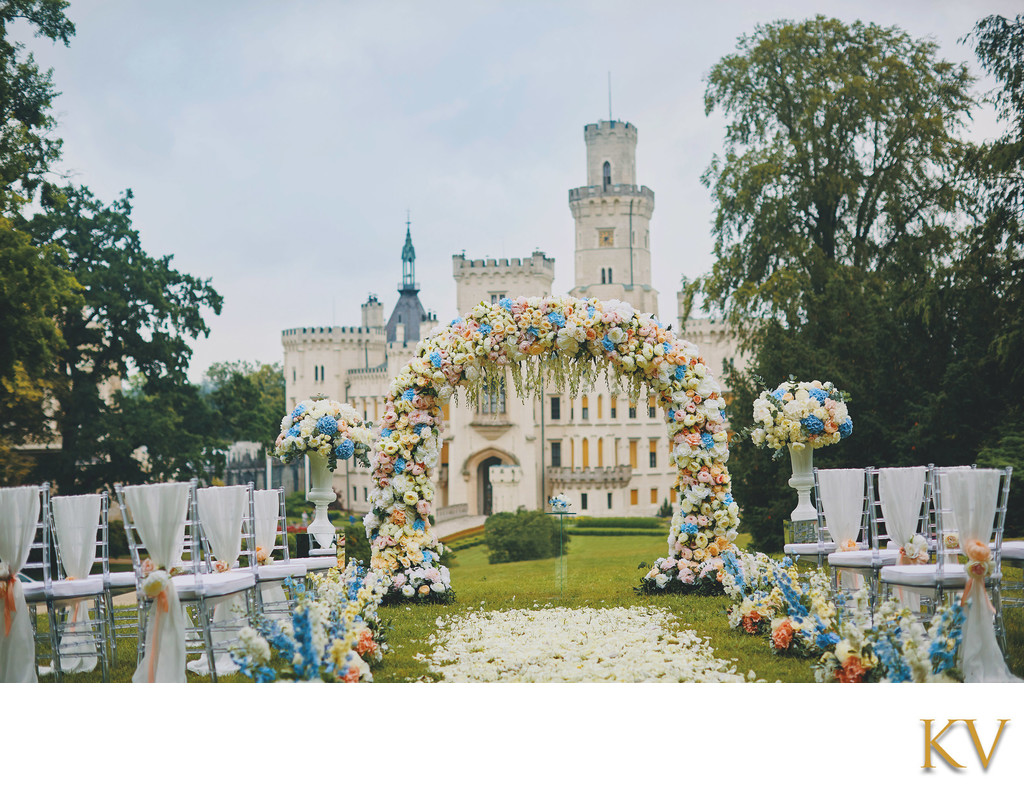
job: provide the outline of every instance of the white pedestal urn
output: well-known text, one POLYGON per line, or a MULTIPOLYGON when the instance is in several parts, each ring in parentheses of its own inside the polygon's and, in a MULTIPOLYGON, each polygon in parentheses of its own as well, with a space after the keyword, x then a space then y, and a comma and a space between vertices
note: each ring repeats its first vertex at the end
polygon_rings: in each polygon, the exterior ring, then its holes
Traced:
POLYGON ((807 540, 815 534, 817 523, 817 511, 811 500, 811 490, 814 484, 813 469, 813 449, 808 447, 797 448, 791 445, 789 449, 793 471, 788 484, 798 492, 798 504, 791 514, 791 521, 794 541, 807 540))
POLYGON ((315 504, 314 520, 307 526, 307 534, 315 539, 318 549, 311 546, 311 550, 327 551, 336 539, 336 531, 328 517, 327 506, 337 498, 332 485, 332 473, 328 467, 326 458, 315 452, 309 452, 310 485, 309 500, 315 504))

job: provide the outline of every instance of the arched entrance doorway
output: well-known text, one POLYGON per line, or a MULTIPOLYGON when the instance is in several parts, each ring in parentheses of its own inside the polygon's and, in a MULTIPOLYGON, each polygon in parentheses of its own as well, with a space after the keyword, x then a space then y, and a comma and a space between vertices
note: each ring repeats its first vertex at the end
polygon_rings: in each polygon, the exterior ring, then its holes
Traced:
POLYGON ((498 456, 492 456, 483 460, 477 467, 478 486, 478 513, 490 516, 493 511, 493 489, 490 478, 490 469, 503 463, 498 456))

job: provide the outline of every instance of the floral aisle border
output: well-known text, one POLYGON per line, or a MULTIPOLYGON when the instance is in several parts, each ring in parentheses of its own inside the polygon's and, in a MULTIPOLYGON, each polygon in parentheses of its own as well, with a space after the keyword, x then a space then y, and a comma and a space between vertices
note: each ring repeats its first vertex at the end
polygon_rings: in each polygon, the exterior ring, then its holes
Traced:
POLYGON ((739 517, 726 465, 729 454, 721 390, 692 343, 678 338, 652 316, 637 312, 627 302, 557 296, 504 298, 495 303, 480 303, 466 316, 436 330, 418 345, 417 354, 391 382, 379 435, 369 454, 373 480, 370 511, 364 521, 372 548, 371 568, 390 577, 392 597, 446 600, 451 593, 450 574, 440 561, 444 548, 428 526, 434 491, 429 475, 439 460, 442 424, 441 406, 462 386, 475 404, 487 384, 508 371, 521 398, 542 391, 545 381, 569 390, 572 396, 592 386, 602 371, 618 380, 630 400, 639 400, 644 387, 666 412, 671 449, 669 457, 679 470, 675 486, 680 495, 668 538, 668 556, 658 559, 642 583, 650 591, 688 590, 697 585, 718 584, 722 553, 733 547, 739 517))

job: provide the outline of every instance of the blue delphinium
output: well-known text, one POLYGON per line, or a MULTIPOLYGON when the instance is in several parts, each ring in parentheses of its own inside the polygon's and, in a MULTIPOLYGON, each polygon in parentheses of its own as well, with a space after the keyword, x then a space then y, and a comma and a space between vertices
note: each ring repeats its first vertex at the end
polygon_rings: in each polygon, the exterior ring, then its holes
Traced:
POLYGON ((738 561, 734 553, 730 552, 726 552, 721 556, 723 561, 724 568, 727 573, 732 576, 739 590, 745 590, 745 579, 743 575, 741 566, 738 561))
POLYGON ((937 674, 943 673, 957 667, 961 641, 964 618, 964 611, 958 603, 942 612, 936 632, 937 636, 929 648, 929 654, 932 661, 933 672, 937 674))
MULTIPOLYGON (((889 636, 881 636, 873 645, 873 650, 878 658, 887 680, 895 683, 913 681, 912 673, 902 654, 889 636)), ((894 632, 898 641, 900 632, 898 628, 894 632)))

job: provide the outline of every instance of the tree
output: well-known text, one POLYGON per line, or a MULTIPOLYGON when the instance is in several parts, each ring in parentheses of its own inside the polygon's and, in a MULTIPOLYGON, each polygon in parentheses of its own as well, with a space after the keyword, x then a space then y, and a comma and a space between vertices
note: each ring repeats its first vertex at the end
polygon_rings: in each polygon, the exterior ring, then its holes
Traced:
MULTIPOLYGON (((96 199, 87 188, 69 186, 44 198, 45 210, 33 218, 29 226, 38 245, 55 245, 63 250, 68 270, 82 287, 83 305, 64 306, 57 319, 65 344, 60 351, 53 382, 56 426, 62 443, 59 454, 48 462, 47 475, 65 492, 96 489, 132 471, 119 466, 117 421, 113 416, 124 397, 115 395, 121 379, 135 372, 142 378, 143 403, 156 393, 164 397, 175 391, 185 397, 186 374, 191 352, 189 340, 209 332, 202 313, 205 307, 219 314, 223 300, 209 283, 171 268, 171 256, 151 257, 142 249, 140 236, 131 223, 131 191, 108 206, 96 199)), ((152 436, 168 424, 157 418, 150 427, 152 436)), ((174 410, 186 421, 192 414, 179 406, 174 410)))
POLYGON ((212 406, 221 417, 221 437, 228 442, 249 441, 259 442, 266 448, 273 448, 285 410, 285 383, 281 363, 263 364, 237 361, 213 364, 206 372, 203 385, 212 406))
POLYGON ((75 304, 78 285, 59 264, 59 249, 34 245, 24 226, 21 209, 40 186, 47 171, 59 155, 61 142, 52 134, 54 123, 49 111, 55 95, 50 71, 41 72, 22 44, 8 40, 8 25, 17 19, 28 23, 40 35, 67 45, 75 29, 63 13, 68 3, 57 0, 9 0, 0 3, 0 176, 0 467, 0 482, 10 484, 22 481, 31 464, 14 450, 28 440, 44 438, 49 428, 44 403, 49 389, 44 377, 63 341, 55 317, 61 307, 75 304))
MULTIPOLYGON (((855 436, 815 458, 824 465, 880 465, 910 462, 969 462, 986 426, 960 417, 958 442, 934 430, 936 417, 952 418, 925 395, 948 366, 966 355, 946 333, 949 293, 936 280, 950 273, 960 242, 959 224, 966 204, 964 145, 957 136, 974 103, 967 68, 938 59, 935 42, 914 40, 898 29, 857 22, 851 25, 819 16, 809 21, 762 24, 710 70, 705 98, 706 111, 722 110, 727 116, 724 157, 716 157, 703 177, 715 200, 715 261, 711 272, 686 288, 690 304, 700 295, 727 317, 754 358, 749 372, 729 379, 735 396, 728 412, 735 427, 748 423, 758 375, 771 385, 790 377, 829 380, 852 396, 855 436)), ((730 463, 737 496, 757 546, 773 550, 782 543, 781 522, 791 508, 792 495, 784 485, 789 471, 746 442, 737 442, 730 463)))

